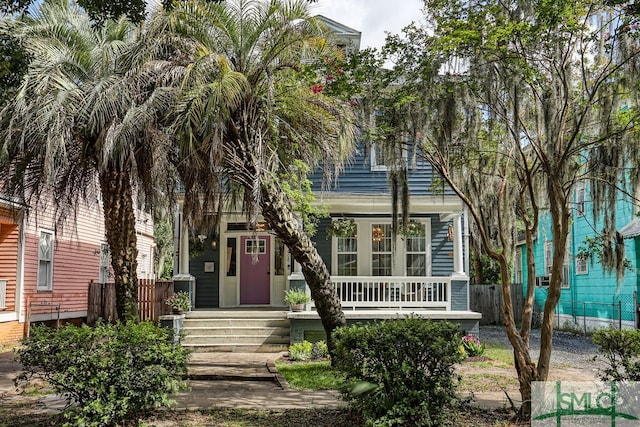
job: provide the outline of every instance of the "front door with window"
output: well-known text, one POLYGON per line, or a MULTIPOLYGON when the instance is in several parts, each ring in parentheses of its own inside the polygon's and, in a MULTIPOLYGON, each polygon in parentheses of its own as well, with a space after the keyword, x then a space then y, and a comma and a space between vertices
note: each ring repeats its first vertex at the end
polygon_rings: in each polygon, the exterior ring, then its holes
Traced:
POLYGON ((239 276, 240 274, 240 304, 270 304, 270 236, 241 236, 239 276))

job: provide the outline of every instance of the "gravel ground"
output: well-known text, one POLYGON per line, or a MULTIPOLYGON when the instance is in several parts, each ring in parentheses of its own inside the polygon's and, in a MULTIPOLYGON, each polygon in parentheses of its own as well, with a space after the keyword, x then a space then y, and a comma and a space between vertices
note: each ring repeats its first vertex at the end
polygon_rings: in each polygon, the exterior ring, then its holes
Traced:
MULTIPOLYGON (((592 343, 591 338, 562 331, 554 331, 553 336, 553 347, 551 357, 551 366, 560 367, 565 366, 580 369, 585 369, 595 370, 604 367, 604 363, 600 360, 593 361, 593 357, 598 354, 597 347, 592 343)), ((504 327, 494 326, 480 326, 480 337, 481 341, 489 341, 501 344, 510 347, 510 345, 504 327)), ((532 357, 537 360, 539 354, 540 340, 540 329, 535 329, 531 331, 530 340, 530 345, 532 357)))

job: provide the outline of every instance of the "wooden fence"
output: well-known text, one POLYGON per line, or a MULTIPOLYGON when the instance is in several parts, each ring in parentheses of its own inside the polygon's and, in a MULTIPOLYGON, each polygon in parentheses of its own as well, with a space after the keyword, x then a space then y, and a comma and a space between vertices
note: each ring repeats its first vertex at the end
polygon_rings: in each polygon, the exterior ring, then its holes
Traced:
MULTIPOLYGON (((502 307, 502 292, 501 285, 497 284, 489 285, 470 285, 470 306, 471 310, 482 314, 482 318, 480 324, 484 325, 503 324, 502 307)), ((511 296, 515 320, 519 324, 521 320, 524 300, 523 293, 523 284, 514 282, 511 286, 511 296)))
MULTIPOLYGON (((173 285, 172 281, 159 281, 152 279, 139 279, 138 284, 138 304, 140 320, 157 322, 159 315, 170 314, 172 309, 163 302, 173 293, 173 285)), ((92 281, 89 284, 87 322, 89 325, 93 325, 99 317, 110 321, 114 321, 118 319, 116 308, 115 283, 109 283, 103 284, 92 281)))

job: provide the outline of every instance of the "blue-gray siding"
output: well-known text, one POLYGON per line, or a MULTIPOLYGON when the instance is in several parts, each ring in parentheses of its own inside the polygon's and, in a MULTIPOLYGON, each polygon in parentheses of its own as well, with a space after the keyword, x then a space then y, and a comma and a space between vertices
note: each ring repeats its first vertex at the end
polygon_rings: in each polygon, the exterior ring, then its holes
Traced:
POLYGON ((447 230, 450 222, 444 222, 440 221, 439 215, 430 215, 431 220, 432 252, 432 276, 449 276, 453 271, 453 242, 449 241, 447 237, 447 230))
POLYGON ((452 281, 451 286, 451 311, 464 311, 468 309, 468 286, 467 281, 452 281))
POLYGON ((196 280, 195 287, 196 291, 195 300, 195 308, 212 308, 219 307, 219 279, 220 257, 219 250, 212 249, 211 244, 211 240, 207 239, 204 244, 205 250, 201 255, 190 259, 189 264, 189 268, 190 274, 194 276, 196 280), (204 269, 205 262, 215 262, 214 272, 205 272, 204 269))
POLYGON ((324 218, 319 221, 317 228, 317 232, 313 239, 317 250, 319 254, 324 261, 330 273, 331 272, 332 266, 332 258, 331 254, 332 248, 332 243, 331 237, 327 236, 326 230, 329 226, 331 222, 331 218, 324 218))
MULTIPOLYGON (((342 192, 358 194, 391 194, 386 171, 371 171, 369 151, 363 146, 359 145, 356 153, 348 166, 332 184, 328 191, 335 192, 342 192)), ((442 194, 441 179, 433 179, 433 172, 431 166, 424 160, 417 158, 413 159, 413 153, 409 153, 408 164, 408 179, 410 195, 423 195, 442 194)), ((313 184, 313 191, 322 191, 322 172, 320 168, 309 176, 313 184)), ((445 194, 452 194, 448 188, 445 194)))

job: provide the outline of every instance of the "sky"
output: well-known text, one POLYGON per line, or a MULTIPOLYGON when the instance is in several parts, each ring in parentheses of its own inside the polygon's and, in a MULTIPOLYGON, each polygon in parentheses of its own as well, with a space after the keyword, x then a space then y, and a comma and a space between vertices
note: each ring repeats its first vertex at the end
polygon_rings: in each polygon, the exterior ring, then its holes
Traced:
POLYGON ((362 32, 361 48, 374 47, 380 48, 384 44, 385 36, 385 30, 394 34, 400 33, 401 29, 413 21, 422 22, 422 14, 423 0, 319 0, 311 5, 312 14, 319 14, 362 32))

